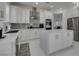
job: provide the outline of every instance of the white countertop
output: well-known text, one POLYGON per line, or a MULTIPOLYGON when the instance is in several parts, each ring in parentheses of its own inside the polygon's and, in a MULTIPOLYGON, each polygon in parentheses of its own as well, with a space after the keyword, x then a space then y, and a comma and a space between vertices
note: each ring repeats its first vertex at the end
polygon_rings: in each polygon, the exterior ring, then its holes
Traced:
POLYGON ((0 41, 0 43, 4 43, 15 42, 16 38, 17 38, 18 32, 16 33, 10 33, 2 35, 7 37, 4 38, 1 38, 0 41))

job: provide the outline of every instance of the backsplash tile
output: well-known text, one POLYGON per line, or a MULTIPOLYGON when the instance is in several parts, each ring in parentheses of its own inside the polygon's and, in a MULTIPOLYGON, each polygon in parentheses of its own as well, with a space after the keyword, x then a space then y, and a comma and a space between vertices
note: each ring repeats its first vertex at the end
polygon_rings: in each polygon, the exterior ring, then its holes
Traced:
POLYGON ((25 23, 10 23, 10 25, 11 27, 9 28, 14 29, 26 29, 27 28, 27 24, 25 23))

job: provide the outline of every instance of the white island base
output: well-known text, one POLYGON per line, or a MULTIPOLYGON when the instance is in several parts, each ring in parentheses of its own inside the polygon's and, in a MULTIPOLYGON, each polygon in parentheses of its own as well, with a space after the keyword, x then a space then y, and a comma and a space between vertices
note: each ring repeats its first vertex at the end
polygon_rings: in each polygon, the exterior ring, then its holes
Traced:
POLYGON ((48 55, 52 53, 63 49, 72 45, 73 39, 73 31, 71 30, 48 30, 43 32, 42 32, 40 36, 41 36, 40 39, 41 37, 40 42, 40 46, 47 56, 48 55))

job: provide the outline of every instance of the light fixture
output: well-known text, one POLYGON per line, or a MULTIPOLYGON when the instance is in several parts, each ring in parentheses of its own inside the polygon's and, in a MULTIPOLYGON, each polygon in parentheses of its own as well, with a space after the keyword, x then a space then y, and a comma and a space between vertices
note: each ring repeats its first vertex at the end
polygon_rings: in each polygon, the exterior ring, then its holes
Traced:
POLYGON ((55 6, 50 6, 52 8, 55 6))
POLYGON ((61 11, 63 8, 60 8, 61 11))
POLYGON ((35 2, 36 5, 38 5, 38 2, 35 2))
POLYGON ((77 7, 79 6, 79 2, 73 2, 74 6, 77 7))
POLYGON ((63 13, 64 9, 63 11, 63 8, 59 8, 59 12, 62 13, 63 13))
POLYGON ((76 3, 78 2, 73 2, 74 5, 78 4, 76 3))

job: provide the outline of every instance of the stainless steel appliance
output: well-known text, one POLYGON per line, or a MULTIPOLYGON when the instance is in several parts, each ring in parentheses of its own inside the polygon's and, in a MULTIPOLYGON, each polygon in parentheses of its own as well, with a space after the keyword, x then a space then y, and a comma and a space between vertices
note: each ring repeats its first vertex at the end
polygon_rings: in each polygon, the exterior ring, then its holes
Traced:
POLYGON ((51 19, 46 19, 45 24, 45 25, 46 30, 51 30, 52 28, 52 23, 51 19))
POLYGON ((73 18, 68 18, 67 21, 67 29, 69 30, 73 30, 74 32, 74 39, 75 41, 79 41, 79 17, 71 17, 73 18))
POLYGON ((31 28, 38 28, 40 23, 40 16, 39 11, 38 13, 36 6, 35 8, 34 6, 30 12, 30 20, 31 28))

